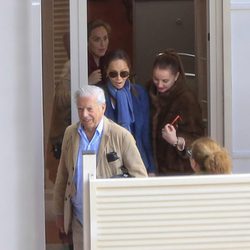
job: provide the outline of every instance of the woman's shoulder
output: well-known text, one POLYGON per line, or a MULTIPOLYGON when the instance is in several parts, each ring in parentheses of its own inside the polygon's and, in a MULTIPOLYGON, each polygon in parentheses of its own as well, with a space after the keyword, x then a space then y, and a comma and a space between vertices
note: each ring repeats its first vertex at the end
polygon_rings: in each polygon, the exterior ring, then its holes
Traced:
MULTIPOLYGON (((104 119, 104 133, 107 134, 108 134, 108 136, 120 138, 120 139, 124 140, 124 138, 131 137, 131 133, 126 129, 111 119, 105 116, 104 119)), ((133 139, 133 136, 132 137, 133 139)))
POLYGON ((174 89, 173 90, 171 94, 173 94, 171 95, 178 99, 188 99, 193 100, 197 99, 195 94, 186 84, 182 83, 183 84, 178 84, 176 88, 174 89))
POLYGON ((134 88, 139 90, 140 91, 146 91, 145 87, 141 84, 139 83, 131 83, 131 86, 134 86, 134 88))
POLYGON ((131 85, 131 89, 132 93, 136 96, 148 96, 148 93, 143 85, 136 83, 132 83, 131 85))
POLYGON ((182 99, 186 99, 184 100, 188 101, 192 103, 195 102, 195 103, 198 102, 198 99, 196 95, 192 90, 187 87, 182 93, 181 97, 182 96, 181 100, 182 99))

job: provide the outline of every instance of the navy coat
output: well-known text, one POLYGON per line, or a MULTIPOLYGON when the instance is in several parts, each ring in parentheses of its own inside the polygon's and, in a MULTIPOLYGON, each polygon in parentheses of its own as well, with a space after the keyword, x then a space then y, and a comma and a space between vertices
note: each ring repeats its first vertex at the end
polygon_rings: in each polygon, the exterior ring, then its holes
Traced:
MULTIPOLYGON (((138 148, 144 163, 149 173, 155 173, 155 166, 153 158, 151 139, 150 117, 149 98, 148 94, 142 85, 136 84, 131 83, 131 93, 133 105, 133 109, 135 120, 134 125, 131 132, 135 138, 136 142, 138 148)), ((116 122, 117 122, 117 118, 116 111, 112 106, 111 101, 111 97, 108 92, 106 85, 104 88, 106 97, 106 107, 105 116, 116 122)))

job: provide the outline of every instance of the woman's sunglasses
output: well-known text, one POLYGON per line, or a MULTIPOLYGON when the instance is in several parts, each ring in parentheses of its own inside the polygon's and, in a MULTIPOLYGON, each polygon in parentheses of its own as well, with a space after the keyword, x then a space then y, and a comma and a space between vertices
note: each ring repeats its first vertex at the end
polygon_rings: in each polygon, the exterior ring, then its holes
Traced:
POLYGON ((129 72, 127 71, 123 71, 119 72, 115 71, 110 71, 108 74, 108 75, 110 78, 114 78, 118 77, 119 74, 121 76, 119 77, 125 78, 129 76, 129 72))

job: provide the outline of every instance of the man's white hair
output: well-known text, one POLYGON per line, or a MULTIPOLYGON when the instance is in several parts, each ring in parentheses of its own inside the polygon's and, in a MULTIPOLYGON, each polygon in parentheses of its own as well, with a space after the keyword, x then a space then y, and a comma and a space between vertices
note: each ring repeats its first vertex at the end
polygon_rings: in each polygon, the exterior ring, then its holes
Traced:
POLYGON ((103 89, 94 85, 87 85, 78 89, 75 93, 75 99, 76 103, 78 99, 80 97, 86 97, 95 96, 97 98, 97 102, 100 104, 104 104, 106 103, 105 96, 103 89))

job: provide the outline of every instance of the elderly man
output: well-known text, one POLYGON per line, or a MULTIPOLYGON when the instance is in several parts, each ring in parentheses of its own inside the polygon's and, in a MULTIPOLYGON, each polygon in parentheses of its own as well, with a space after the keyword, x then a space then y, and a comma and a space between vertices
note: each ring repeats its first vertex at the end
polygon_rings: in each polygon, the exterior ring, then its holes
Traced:
POLYGON ((136 177, 146 177, 147 173, 133 137, 128 131, 105 117, 104 114, 106 105, 104 93, 102 89, 95 86, 87 85, 77 91, 75 95, 79 118, 79 122, 68 127, 65 132, 62 147, 62 151, 55 185, 54 200, 54 204, 56 215, 57 225, 61 233, 67 233, 72 230, 73 234, 73 238, 74 250, 83 250, 83 215, 82 210, 83 206, 82 201, 82 152, 88 150, 94 150, 97 155, 97 165, 96 170, 97 178, 107 178, 118 175, 123 173, 124 169, 130 175, 136 177))

